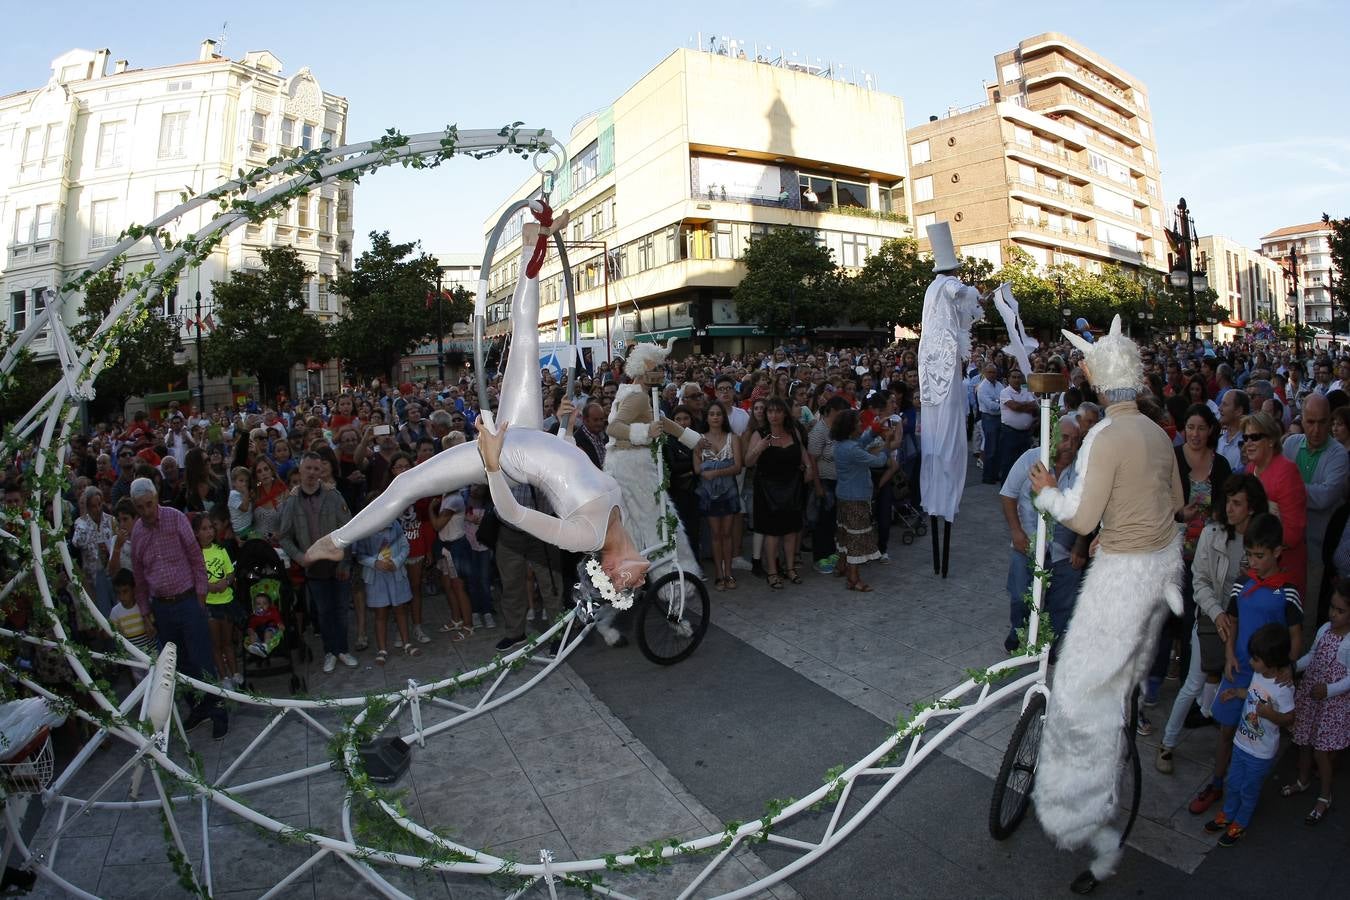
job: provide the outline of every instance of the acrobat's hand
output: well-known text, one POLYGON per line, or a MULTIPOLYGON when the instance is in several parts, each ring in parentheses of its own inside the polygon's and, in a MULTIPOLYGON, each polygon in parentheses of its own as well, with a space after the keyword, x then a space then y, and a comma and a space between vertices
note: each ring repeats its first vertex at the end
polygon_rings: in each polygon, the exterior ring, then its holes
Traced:
POLYGON ((498 426, 494 423, 492 414, 486 410, 479 417, 479 436, 477 442, 480 455, 483 461, 485 472, 495 472, 500 470, 500 454, 509 423, 504 421, 498 426))

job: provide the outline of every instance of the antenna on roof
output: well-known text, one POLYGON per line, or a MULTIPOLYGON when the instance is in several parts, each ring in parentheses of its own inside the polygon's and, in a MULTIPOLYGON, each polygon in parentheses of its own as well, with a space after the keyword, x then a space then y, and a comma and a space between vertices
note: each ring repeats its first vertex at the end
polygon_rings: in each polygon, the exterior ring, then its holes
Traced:
POLYGON ((217 41, 217 49, 219 50, 223 48, 226 42, 228 27, 228 20, 222 22, 220 35, 217 41))

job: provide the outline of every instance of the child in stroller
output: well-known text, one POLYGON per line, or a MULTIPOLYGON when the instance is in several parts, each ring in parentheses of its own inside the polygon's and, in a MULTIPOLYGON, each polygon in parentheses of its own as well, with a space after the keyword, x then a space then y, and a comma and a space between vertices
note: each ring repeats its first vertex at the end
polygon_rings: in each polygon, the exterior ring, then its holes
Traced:
POLYGON ((252 539, 241 544, 235 570, 236 598, 241 607, 250 611, 246 649, 247 653, 241 655, 241 661, 247 678, 289 673, 292 695, 306 690, 305 679, 301 676, 298 658, 303 649, 295 619, 297 602, 287 568, 274 548, 267 541, 252 539), (259 617, 260 598, 267 598, 265 612, 259 617))

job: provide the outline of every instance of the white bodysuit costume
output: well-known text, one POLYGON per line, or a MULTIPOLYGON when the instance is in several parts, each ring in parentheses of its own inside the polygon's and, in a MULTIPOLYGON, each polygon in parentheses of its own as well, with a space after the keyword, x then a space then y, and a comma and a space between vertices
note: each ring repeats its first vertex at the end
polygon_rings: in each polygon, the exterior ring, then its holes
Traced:
POLYGON ((966 435, 967 395, 963 381, 962 364, 971 357, 970 327, 982 317, 978 291, 950 275, 938 275, 927 289, 923 307, 921 336, 918 350, 921 442, 920 488, 922 507, 931 516, 939 516, 951 522, 956 516, 964 488, 968 456, 966 435))
POLYGON ((523 267, 512 300, 513 339, 501 388, 498 421, 509 424, 501 454, 501 471, 488 476, 474 441, 449 448, 395 478, 381 494, 331 536, 340 548, 381 530, 415 501, 475 484, 487 484, 501 520, 561 549, 576 552, 597 552, 603 544, 612 510, 623 507, 619 485, 612 477, 597 469, 580 449, 562 439, 542 431, 542 389, 538 363, 538 332, 539 290, 537 277, 529 277, 523 267), (532 485, 552 507, 554 516, 521 506, 510 491, 510 482, 532 485))

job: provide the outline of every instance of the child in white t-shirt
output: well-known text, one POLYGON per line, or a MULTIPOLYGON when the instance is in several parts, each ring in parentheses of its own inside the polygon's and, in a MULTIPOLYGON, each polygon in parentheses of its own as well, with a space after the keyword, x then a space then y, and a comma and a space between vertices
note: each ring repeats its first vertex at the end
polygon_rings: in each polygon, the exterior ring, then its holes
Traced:
POLYGON ((1293 725, 1295 705, 1288 627, 1278 623, 1270 623, 1255 631, 1247 644, 1253 675, 1248 688, 1230 688, 1221 695, 1222 703, 1244 697, 1244 704, 1234 737, 1232 758, 1225 781, 1224 808, 1204 829, 1211 833, 1223 832, 1219 839, 1220 846, 1230 847, 1244 836, 1257 803, 1262 785, 1274 764, 1279 745, 1281 727, 1293 725))
POLYGON ((231 527, 241 542, 252 538, 253 512, 251 498, 251 473, 248 467, 238 466, 231 470, 231 489, 227 501, 230 517, 231 527))

